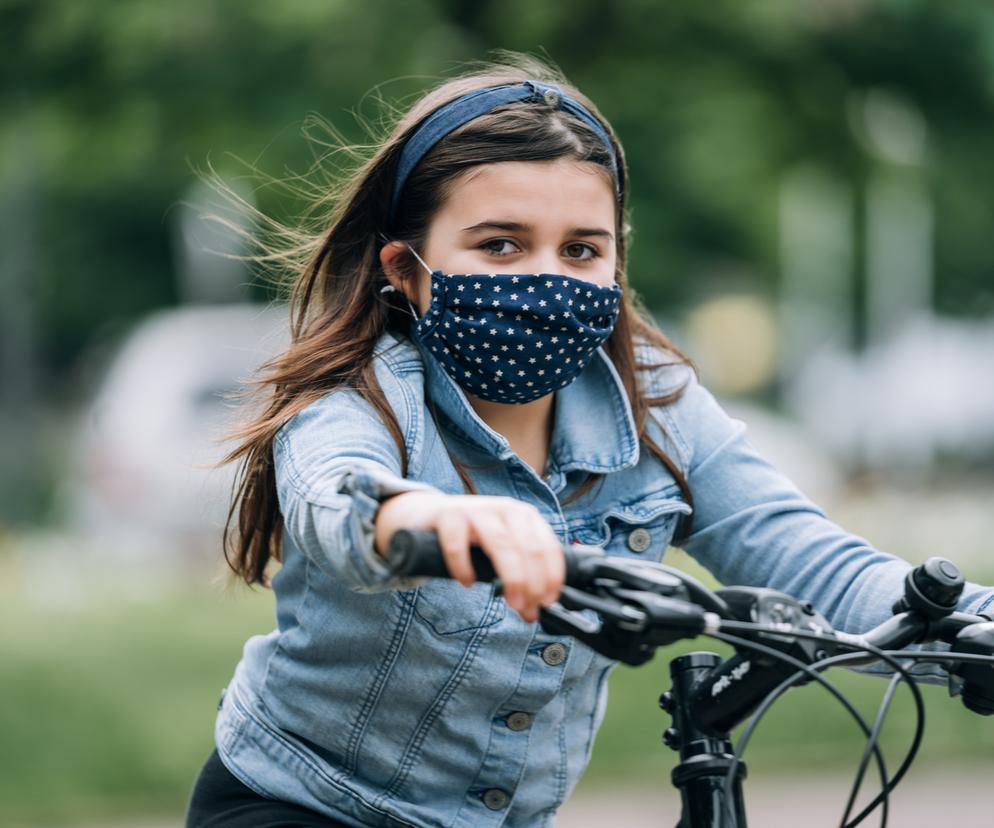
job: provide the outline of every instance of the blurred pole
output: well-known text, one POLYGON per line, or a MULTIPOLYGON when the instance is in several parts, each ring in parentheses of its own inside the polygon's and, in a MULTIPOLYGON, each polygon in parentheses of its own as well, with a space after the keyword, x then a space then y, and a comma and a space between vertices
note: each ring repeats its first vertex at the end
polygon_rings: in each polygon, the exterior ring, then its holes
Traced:
POLYGON ((916 317, 925 317, 931 313, 933 302, 933 210, 925 187, 913 173, 891 170, 882 170, 874 173, 868 184, 867 201, 867 336, 869 344, 885 341, 897 333, 901 326, 916 317))
POLYGON ((845 182, 816 167, 804 166, 788 172, 782 180, 779 195, 780 258, 781 262, 780 321, 782 335, 780 373, 782 381, 788 384, 816 352, 825 349, 848 351, 853 341, 852 309, 853 305, 853 207, 851 191, 845 182))
POLYGON ((12 136, 0 170, 0 325, 0 494, 0 526, 25 525, 36 517, 39 505, 41 470, 38 397, 42 385, 37 348, 35 293, 41 276, 38 167, 35 149, 36 134, 26 118, 19 127, 11 130, 12 136))
MULTIPOLYGON (((871 351, 889 347, 914 325, 920 331, 934 328, 934 211, 923 173, 927 160, 928 124, 919 106, 899 91, 874 86, 862 98, 861 138, 875 158, 866 189, 866 342, 871 351)), ((908 440, 899 455, 903 473, 921 477, 933 463, 937 449, 934 430, 921 428, 915 440, 908 440)), ((887 463, 886 440, 868 438, 864 448, 865 459, 872 467, 887 463)), ((878 404, 870 414, 875 420, 865 424, 864 434, 870 434, 882 415, 882 406, 878 404)), ((907 397, 907 407, 913 411, 912 397, 907 397)))
POLYGON ((255 207, 252 191, 241 187, 239 182, 225 182, 239 201, 225 200, 201 180, 197 180, 187 192, 177 213, 173 229, 174 246, 180 295, 185 304, 209 304, 243 302, 250 298, 251 269, 239 258, 251 253, 247 239, 253 230, 251 212, 255 207))
POLYGON ((885 342, 911 321, 929 317, 933 309, 934 276, 933 271, 933 207, 922 174, 927 155, 927 123, 919 107, 912 101, 894 91, 882 88, 870 88, 862 98, 861 121, 858 125, 860 137, 877 160, 869 178, 866 195, 866 338, 869 345, 885 342))

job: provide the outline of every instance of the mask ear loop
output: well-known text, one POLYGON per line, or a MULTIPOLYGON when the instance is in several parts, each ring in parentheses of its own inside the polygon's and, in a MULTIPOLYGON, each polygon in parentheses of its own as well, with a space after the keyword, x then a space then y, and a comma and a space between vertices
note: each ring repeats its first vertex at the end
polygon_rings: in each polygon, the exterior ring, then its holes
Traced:
POLYGON ((408 243, 408 249, 425 269, 431 277, 434 273, 431 269, 425 262, 418 254, 414 248, 408 243))
MULTIPOLYGON (((409 250, 427 271, 431 276, 432 271, 424 261, 417 253, 412 246, 408 244, 407 246, 409 250)), ((407 303, 410 315, 417 321, 421 318, 407 296, 404 293, 404 297, 407 303)), ((388 283, 381 288, 379 294, 387 294, 399 292, 395 286, 388 283)))
MULTIPOLYGON (((407 302, 407 311, 415 321, 419 320, 420 316, 410 301, 406 296, 406 294, 402 294, 407 302)), ((390 283, 382 287, 379 292, 381 294, 389 294, 398 292, 396 287, 390 283)))

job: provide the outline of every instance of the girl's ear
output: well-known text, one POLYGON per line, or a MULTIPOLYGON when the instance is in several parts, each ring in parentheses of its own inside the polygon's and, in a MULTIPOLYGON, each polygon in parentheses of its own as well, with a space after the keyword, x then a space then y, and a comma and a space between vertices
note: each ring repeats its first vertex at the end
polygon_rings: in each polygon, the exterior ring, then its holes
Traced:
POLYGON ((407 250, 407 245, 399 241, 392 241, 387 243, 380 248, 380 265, 391 285, 399 290, 403 285, 405 280, 404 273, 404 261, 407 250))
POLYGON ((389 242, 382 247, 379 253, 380 264, 390 284, 399 291, 407 294, 406 285, 409 279, 404 267, 407 250, 407 245, 403 242, 394 240, 389 242))

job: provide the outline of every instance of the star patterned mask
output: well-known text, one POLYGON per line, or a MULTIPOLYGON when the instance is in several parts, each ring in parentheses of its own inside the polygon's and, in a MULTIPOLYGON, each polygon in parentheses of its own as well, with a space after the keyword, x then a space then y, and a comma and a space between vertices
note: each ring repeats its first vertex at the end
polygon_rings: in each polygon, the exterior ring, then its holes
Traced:
POLYGON ((481 399, 504 403, 526 403, 571 384, 614 329, 622 294, 617 284, 607 287, 564 275, 548 274, 447 274, 432 270, 417 256, 431 275, 431 301, 426 313, 416 320, 416 334, 457 384, 481 399))

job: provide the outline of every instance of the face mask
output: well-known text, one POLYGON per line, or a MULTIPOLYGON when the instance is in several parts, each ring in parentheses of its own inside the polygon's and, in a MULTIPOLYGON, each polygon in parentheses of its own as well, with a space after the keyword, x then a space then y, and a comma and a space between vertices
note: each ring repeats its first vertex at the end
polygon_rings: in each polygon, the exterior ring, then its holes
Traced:
POLYGON ((412 251, 431 276, 431 301, 426 313, 416 320, 416 334, 457 384, 481 399, 504 403, 526 403, 565 387, 575 379, 614 329, 622 294, 616 285, 605 287, 563 275, 545 274, 498 274, 454 275, 432 270, 412 251))

